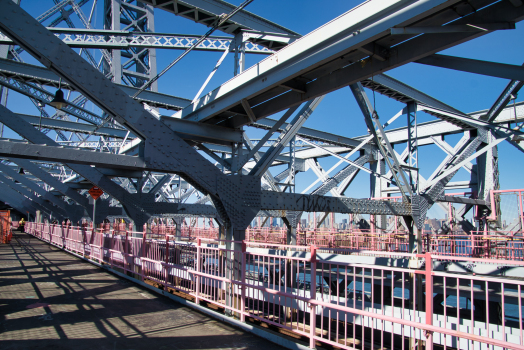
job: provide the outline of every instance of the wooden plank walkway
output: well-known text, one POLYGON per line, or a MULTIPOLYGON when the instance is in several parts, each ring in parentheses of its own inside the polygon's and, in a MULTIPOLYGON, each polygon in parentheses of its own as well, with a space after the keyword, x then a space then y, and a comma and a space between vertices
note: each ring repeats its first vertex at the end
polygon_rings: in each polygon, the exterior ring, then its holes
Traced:
POLYGON ((261 349, 266 350, 282 348, 266 340, 223 323, 164 297, 155 294, 142 287, 113 275, 97 267, 38 240, 26 234, 15 232, 11 244, 0 244, 0 350, 21 349, 98 349, 225 349, 261 349))

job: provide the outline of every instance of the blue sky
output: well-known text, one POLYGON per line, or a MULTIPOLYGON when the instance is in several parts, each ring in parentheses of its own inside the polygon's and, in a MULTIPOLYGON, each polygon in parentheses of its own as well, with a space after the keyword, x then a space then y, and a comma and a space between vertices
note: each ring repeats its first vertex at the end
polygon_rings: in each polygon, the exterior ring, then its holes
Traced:
MULTIPOLYGON (((464 112, 470 112, 489 108, 506 85, 506 80, 411 63, 386 73, 464 112)), ((326 2, 305 0, 297 1, 254 0, 246 9, 301 34, 306 34, 358 5, 361 1, 334 0, 326 2)), ((367 134, 364 120, 348 87, 328 94, 304 126, 351 137, 367 134)), ((524 48, 522 41, 524 26, 518 22, 516 29, 492 33, 441 52, 449 55, 521 65, 524 57, 524 48)), ((192 52, 159 80, 159 91, 192 99, 222 54, 211 52, 192 52)), ((524 173, 524 163, 520 152, 506 142, 499 145, 499 161, 501 189, 523 188, 520 174, 524 173)), ((155 10, 155 26, 157 32, 187 34, 204 34, 208 28, 160 10, 155 10)), ((446 155, 434 145, 420 148, 419 159, 422 175, 428 177, 446 155)), ((382 121, 386 121, 401 109, 404 105, 375 93, 376 108, 382 121)), ((233 76, 233 55, 229 54, 204 93, 215 88, 233 76)), ((350 197, 369 197, 369 176, 361 172, 346 194, 350 197)), ((38 111, 27 100, 12 92, 7 106, 14 111, 38 115, 38 111)), ((54 4, 52 0, 22 0, 22 7, 36 17, 54 4)), ((157 50, 157 61, 159 71, 179 55, 182 51, 168 50, 157 50)), ((316 177, 310 172, 298 175, 297 193, 308 186, 316 177)), ((103 0, 99 0, 99 5, 93 20, 97 28, 101 28, 103 0)), ((250 66, 266 56, 248 54, 246 67, 250 66)), ((406 117, 401 117, 390 127, 395 128, 406 125, 406 117)), ((465 180, 469 178, 469 174, 462 169, 454 180, 465 180)), ((320 160, 325 170, 337 161, 333 159, 320 160)), ((453 146, 460 136, 452 136, 445 139, 453 146)), ((435 118, 419 114, 419 122, 435 118)), ((92 1, 82 8, 88 16, 92 1)), ((260 137, 262 132, 248 132, 251 137, 260 137)), ((25 53, 24 59, 31 64, 36 62, 25 53)), ((76 16, 72 15, 72 20, 80 26, 76 16)), ((97 59, 101 53, 92 50, 97 59)), ((230 2, 237 5, 242 1, 236 0, 230 2)), ((226 35, 216 31, 213 35, 226 35)), ((516 101, 522 101, 524 93, 516 101)))

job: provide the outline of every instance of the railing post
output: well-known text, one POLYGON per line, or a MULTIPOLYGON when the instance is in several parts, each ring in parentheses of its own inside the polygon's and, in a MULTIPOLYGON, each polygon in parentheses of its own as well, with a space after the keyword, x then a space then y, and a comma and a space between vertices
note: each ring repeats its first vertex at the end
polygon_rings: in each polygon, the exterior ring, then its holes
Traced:
POLYGON ((242 285, 240 286, 241 290, 240 311, 240 320, 241 322, 245 322, 245 312, 246 286, 246 254, 247 249, 246 248, 246 244, 245 240, 243 241, 242 242, 242 250, 241 271, 241 279, 242 285))
POLYGON ((146 251, 145 253, 146 245, 146 232, 143 232, 143 236, 142 243, 140 260, 141 262, 141 277, 143 282, 145 278, 145 261, 141 258, 145 258, 146 251))
MULTIPOLYGON (((426 251, 425 256, 425 282, 426 306, 425 304, 426 324, 428 325, 432 325, 433 319, 433 290, 432 267, 432 258, 430 253, 426 251)), ((426 331, 426 350, 433 350, 433 332, 430 331, 426 331)))
POLYGON ((316 305, 314 301, 316 300, 316 248, 313 244, 310 249, 311 253, 311 257, 310 288, 310 332, 310 343, 309 347, 313 349, 315 348, 316 324, 316 305))
POLYGON ((524 232, 524 208, 522 195, 522 191, 519 191, 519 202, 520 212, 519 210, 521 222, 521 231, 524 232))
POLYGON ((471 240, 471 257, 475 257, 476 255, 475 245, 475 241, 474 234, 472 233, 470 234, 471 240))
MULTIPOLYGON (((103 234, 100 234, 100 250, 99 248, 100 256, 100 263, 102 263, 103 265, 104 259, 104 239, 103 234)), ((97 233, 95 228, 93 226, 93 234, 96 235, 97 233)))
POLYGON ((125 242, 124 249, 124 260, 125 258, 124 265, 124 269, 128 271, 130 270, 129 266, 128 265, 129 247, 128 234, 130 233, 126 230, 125 242))
POLYGON ((169 267, 168 265, 169 261, 169 237, 166 232, 166 245, 165 264, 165 277, 164 290, 167 291, 168 291, 168 285, 169 267))
POLYGON ((86 240, 86 236, 84 228, 81 226, 78 228, 81 230, 82 238, 82 243, 83 241, 82 248, 83 246, 82 250, 82 253, 85 258, 85 252, 86 240))
POLYGON ((490 252, 490 242, 488 238, 487 231, 487 221, 485 217, 483 219, 482 217, 484 229, 483 230, 483 238, 485 242, 485 249, 484 256, 485 258, 489 258, 490 252))
MULTIPOLYGON (((201 239, 197 237, 197 250, 196 269, 197 273, 201 273, 201 239)), ((200 287, 200 276, 197 274, 195 274, 195 302, 198 306, 200 299, 199 300, 200 287)))

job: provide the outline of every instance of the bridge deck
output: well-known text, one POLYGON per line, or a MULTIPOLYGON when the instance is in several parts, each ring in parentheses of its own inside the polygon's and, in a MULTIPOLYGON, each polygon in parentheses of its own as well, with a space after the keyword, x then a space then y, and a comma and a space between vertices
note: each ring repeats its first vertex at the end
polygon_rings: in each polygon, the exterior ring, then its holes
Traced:
POLYGON ((109 273, 28 235, 16 232, 10 244, 0 244, 0 349, 41 349, 45 348, 90 349, 179 349, 198 348, 209 349, 218 348, 281 349, 277 345, 251 334, 227 325, 163 297, 156 295, 137 285, 109 273))

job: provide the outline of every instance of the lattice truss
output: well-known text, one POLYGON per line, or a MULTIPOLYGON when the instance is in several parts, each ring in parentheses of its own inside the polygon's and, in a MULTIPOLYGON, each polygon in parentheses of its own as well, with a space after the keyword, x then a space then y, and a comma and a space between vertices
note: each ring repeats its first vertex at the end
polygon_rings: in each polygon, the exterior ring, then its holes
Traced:
MULTIPOLYGON (((377 226, 406 225, 423 226, 427 211, 435 204, 445 209, 451 201, 458 222, 473 208, 477 208, 477 219, 495 212, 498 219, 490 220, 501 228, 501 208, 514 218, 520 215, 503 198, 495 209, 489 199, 490 190, 499 190, 497 144, 507 141, 522 152, 524 105, 514 99, 522 85, 524 67, 441 55, 436 52, 497 30, 512 30, 524 14, 524 7, 520 1, 436 1, 430 5, 415 0, 408 15, 386 2, 370 1, 305 36, 244 10, 219 25, 220 20, 236 7, 219 0, 207 0, 208 8, 196 1, 122 1, 54 0, 46 12, 34 18, 12 0, 0 0, 0 14, 0 39, 1 129, 0 199, 19 211, 77 221, 93 214, 87 191, 94 184, 106 192, 97 205, 97 221, 109 216, 127 217, 138 226, 156 216, 213 217, 226 226, 242 231, 256 216, 285 218, 290 227, 295 227, 303 212, 337 212, 355 215, 356 221, 373 214, 377 226), (490 109, 466 114, 382 72, 412 62, 509 79, 508 85, 495 100, 490 109), (196 96, 173 96, 167 91, 158 91, 156 57, 169 50, 187 50, 197 43, 201 35, 156 33, 154 19, 159 11, 170 11, 174 21, 193 21, 217 30, 193 49, 199 51, 224 52, 196 96), (360 109, 352 112, 370 131, 364 135, 347 135, 345 131, 331 133, 304 126, 326 94, 348 86, 360 109), (369 95, 371 91, 392 98, 405 106, 394 116, 379 116, 369 95), (434 146, 441 161, 428 177, 423 177, 418 158, 419 147, 434 146), (356 175, 369 176, 371 200, 347 198, 356 175), (226 55, 234 56, 234 77, 216 87, 211 79, 225 61, 226 55), (10 96, 23 95, 35 113, 19 114, 8 109, 10 96), (66 105, 61 110, 51 107, 57 87, 65 92, 66 105), (468 181, 452 179, 461 168, 471 175, 468 181), (245 55, 252 55, 259 63, 247 68, 245 55), (417 123, 417 114, 433 116, 431 121, 417 123), (444 136, 460 135, 457 143, 444 142, 444 136), (462 190, 463 196, 446 196, 451 190, 462 190), (103 13, 103 21, 95 21, 96 13, 103 13)), ((322 222, 329 215, 319 214, 315 221, 322 222)))

